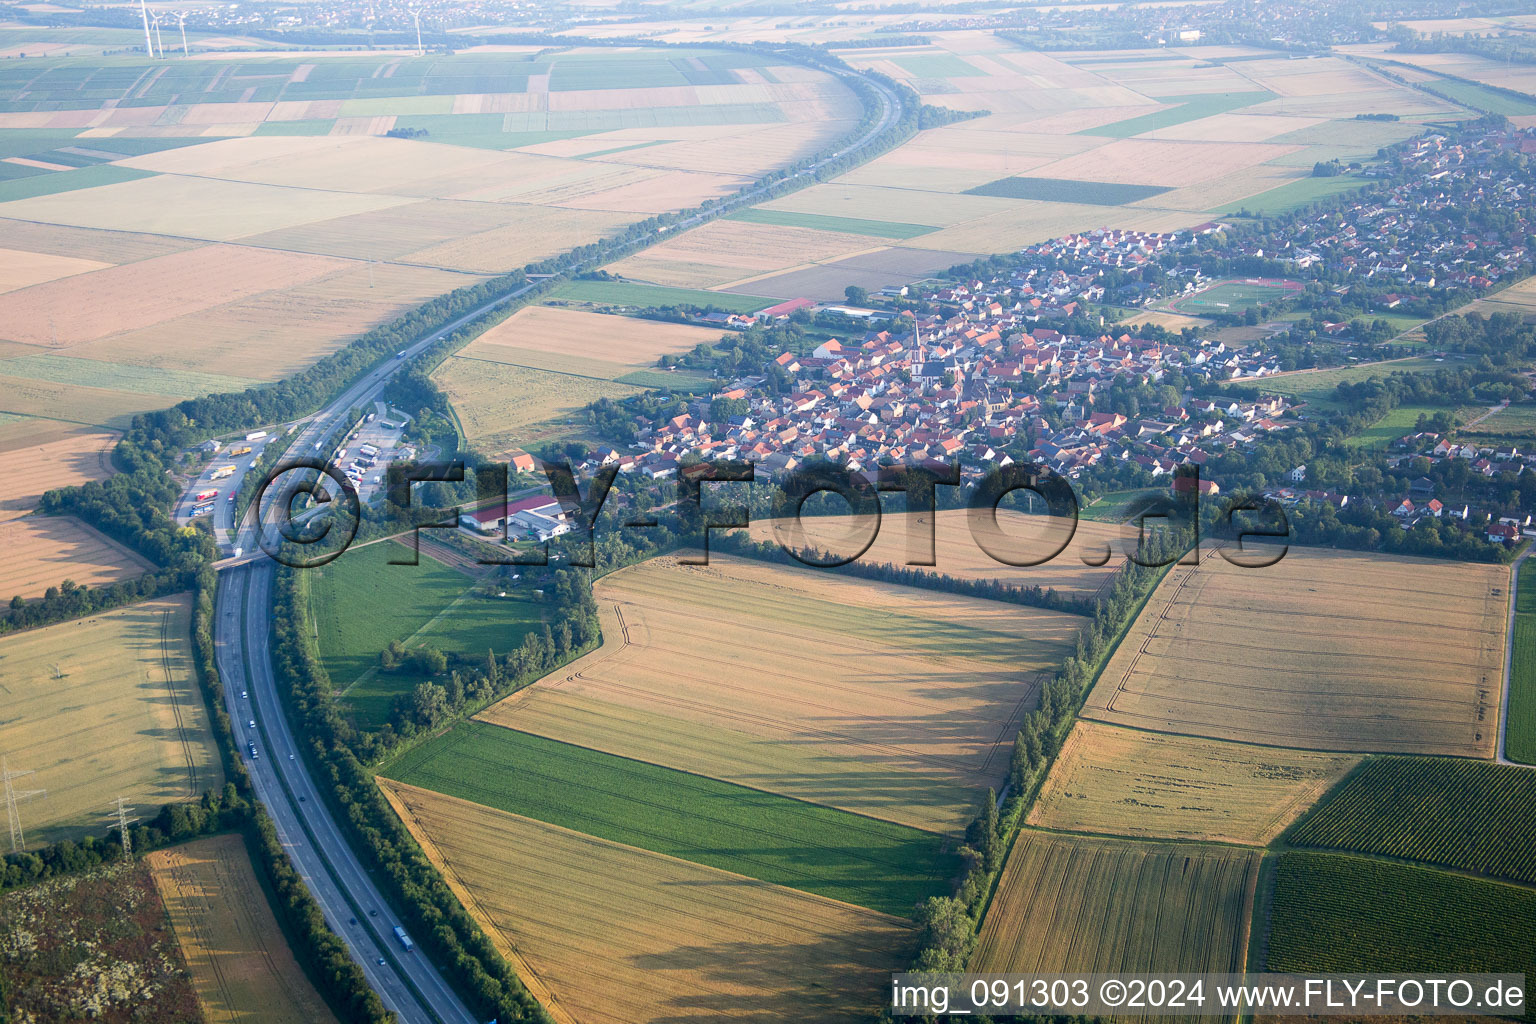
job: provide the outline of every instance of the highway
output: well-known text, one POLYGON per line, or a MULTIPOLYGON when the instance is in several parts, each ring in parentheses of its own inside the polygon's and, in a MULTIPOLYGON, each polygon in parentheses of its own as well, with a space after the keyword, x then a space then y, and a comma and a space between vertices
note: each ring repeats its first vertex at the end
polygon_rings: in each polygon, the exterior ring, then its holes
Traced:
POLYGON ((398 921, 340 831, 312 780, 284 715, 275 684, 269 648, 272 566, 268 561, 239 567, 220 574, 215 633, 217 663, 225 688, 226 705, 257 796, 270 814, 286 851, 334 931, 343 937, 377 994, 404 1024, 479 1024, 423 954, 404 951, 392 931, 398 921), (259 756, 252 760, 249 745, 254 744, 259 756))
MULTIPOLYGON (((217 660, 241 755, 250 771, 257 796, 277 825, 279 836, 301 877, 383 1001, 406 1024, 477 1024, 474 1018, 422 952, 404 952, 392 932, 397 922, 338 826, 308 774, 308 767, 292 735, 274 682, 269 642, 273 564, 258 545, 255 501, 229 545, 240 553, 215 564, 221 575, 216 598, 215 637, 217 660), (254 742, 260 757, 252 759, 249 744, 254 742), (254 737, 247 723, 256 722, 254 737)), ((393 375, 429 346, 490 310, 515 301, 544 282, 538 280, 481 305, 406 347, 403 358, 389 357, 306 421, 288 449, 292 457, 328 458, 335 437, 349 427, 350 410, 374 402, 393 375)), ((867 147, 902 116, 899 98, 890 88, 867 79, 883 102, 882 116, 860 138, 781 181, 755 187, 733 199, 654 231, 646 245, 759 200, 788 181, 812 178, 829 163, 867 147)), ((565 272, 577 272, 599 261, 596 257, 568 264, 565 272)))

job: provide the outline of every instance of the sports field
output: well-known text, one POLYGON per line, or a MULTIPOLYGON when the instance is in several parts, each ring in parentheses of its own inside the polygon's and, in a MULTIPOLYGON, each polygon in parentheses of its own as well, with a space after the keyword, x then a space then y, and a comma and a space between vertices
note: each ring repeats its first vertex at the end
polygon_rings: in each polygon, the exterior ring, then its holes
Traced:
POLYGON ((1019 719, 1037 701, 1039 685, 1068 653, 1081 617, 1049 611, 843 577, 815 569, 772 565, 712 554, 710 566, 683 566, 672 557, 653 559, 602 578, 594 588, 603 624, 604 646, 486 711, 486 721, 914 826, 946 832, 968 821, 986 788, 1000 786, 1019 719))
POLYGON ((981 927, 969 969, 978 972, 1056 973, 1065 972, 1229 972, 1243 969, 1261 853, 1237 848, 1056 835, 1026 828, 1018 834, 981 927))
POLYGON ((557 1022, 709 1021, 760 1016, 805 1018, 833 1022, 861 1021, 878 1001, 889 972, 904 964, 914 941, 909 926, 896 918, 739 875, 612 842, 421 789, 381 780, 386 794, 461 901, 557 1022))
POLYGON ((426 646, 482 664, 489 650, 503 656, 520 645, 526 633, 542 625, 542 609, 530 590, 511 588, 506 599, 478 593, 474 578, 429 556, 425 543, 417 566, 390 563, 410 559, 410 548, 396 542, 383 542, 356 547, 322 568, 308 572, 312 617, 318 632, 322 661, 335 689, 360 725, 374 728, 387 720, 394 698, 409 693, 424 677, 408 669, 382 670, 378 655, 396 639, 410 649, 426 646), (367 614, 369 609, 388 608, 389 615, 367 614))
POLYGON ((7 710, 0 728, 0 750, 12 771, 33 771, 16 788, 47 791, 18 805, 29 846, 103 832, 117 797, 142 808, 191 799, 224 783, 202 696, 193 677, 190 644, 190 600, 179 597, 157 600, 0 639, 0 692, 7 710))
POLYGON ((939 892, 955 868, 955 854, 944 838, 918 830, 479 722, 463 723, 381 767, 384 777, 575 831, 900 916, 908 916, 917 902, 939 892))
POLYGON ((1536 973, 1536 893, 1529 889, 1420 867, 1352 856, 1292 851, 1277 857, 1265 970, 1281 972, 1407 973, 1434 963, 1436 972, 1536 973))
POLYGON ((1175 733, 1308 749, 1492 756, 1497 735, 1509 575, 1506 567, 1293 547, 1279 563, 1268 568, 1240 569, 1211 551, 1198 568, 1174 567, 1154 592, 1087 699, 1082 715, 1096 720, 1175 733))
POLYGON ((1029 824, 1056 830, 1260 845, 1267 845, 1360 760, 1356 756, 1255 746, 1122 728, 1084 720, 1074 725, 1028 816, 1029 824))
POLYGON ((1175 311, 1187 314, 1233 313, 1242 312, 1297 293, 1301 290, 1301 285, 1295 281, 1248 279, 1219 282, 1191 296, 1171 302, 1171 308, 1175 311))
POLYGON ((152 852, 144 858, 168 913, 208 1024, 235 1024, 255 1020, 269 1024, 334 1024, 335 1019, 296 961, 257 878, 243 840, 237 835, 223 835, 152 852))

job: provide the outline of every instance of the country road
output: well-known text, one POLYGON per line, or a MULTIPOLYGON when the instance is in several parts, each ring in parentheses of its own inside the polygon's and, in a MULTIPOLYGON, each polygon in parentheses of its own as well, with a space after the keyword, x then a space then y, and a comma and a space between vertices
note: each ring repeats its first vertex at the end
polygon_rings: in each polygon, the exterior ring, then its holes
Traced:
MULTIPOLYGON (((215 563, 220 575, 215 612, 216 656, 241 755, 249 767, 257 796, 277 825, 279 837, 303 880, 387 1007, 405 1024, 476 1024, 476 1019, 422 951, 404 952, 391 930, 398 923, 322 799, 291 732, 275 685, 269 646, 273 563, 260 548, 254 502, 229 544, 237 554, 215 563)), ((347 429, 351 409, 374 401, 396 373, 427 348, 485 313, 521 298, 543 283, 537 279, 468 312, 403 349, 404 358, 388 357, 306 421, 289 447, 291 457, 326 457, 337 434, 347 429)), ((780 181, 756 186, 713 207, 655 231, 643 244, 650 244, 763 199, 790 183, 810 184, 828 164, 865 149, 903 116, 901 98, 888 86, 848 71, 833 71, 841 77, 860 77, 873 88, 882 105, 881 117, 857 139, 780 181)), ((566 264, 566 274, 601 264, 596 256, 566 264)))

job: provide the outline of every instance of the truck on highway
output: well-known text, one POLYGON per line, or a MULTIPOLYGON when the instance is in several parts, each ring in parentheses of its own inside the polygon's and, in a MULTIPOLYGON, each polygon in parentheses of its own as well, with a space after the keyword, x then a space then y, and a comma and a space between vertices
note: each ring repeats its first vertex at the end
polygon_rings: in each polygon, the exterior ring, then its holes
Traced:
POLYGON ((213 509, 211 504, 210 505, 196 506, 192 509, 191 516, 197 518, 211 514, 213 509))
POLYGON ((218 496, 218 491, 216 489, 201 491, 195 496, 198 503, 212 500, 218 496))
POLYGON ((244 445, 235 449, 234 449, 229 453, 229 457, 238 457, 252 453, 252 446, 248 445, 244 445))
POLYGON ((370 444, 363 444, 359 450, 362 455, 370 458, 378 455, 380 450, 377 446, 370 444))
POLYGON ((265 438, 268 436, 268 432, 264 430, 259 430, 247 434, 244 439, 249 442, 260 440, 265 438))
POLYGON ((414 944, 402 927, 396 925, 393 930, 400 943, 407 953, 413 950, 414 944))
POLYGON ((216 480, 226 478, 232 476, 237 471, 237 467, 233 465, 227 465, 214 470, 210 477, 211 479, 216 480))

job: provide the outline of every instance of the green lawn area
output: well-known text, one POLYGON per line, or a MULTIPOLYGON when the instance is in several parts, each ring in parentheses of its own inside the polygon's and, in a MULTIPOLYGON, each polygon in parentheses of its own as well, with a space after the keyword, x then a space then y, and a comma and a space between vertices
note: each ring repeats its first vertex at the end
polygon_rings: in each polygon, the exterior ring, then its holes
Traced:
POLYGON ((1448 408, 1444 406, 1418 405, 1404 405, 1394 409, 1381 419, 1358 434, 1346 439, 1345 444, 1354 449, 1384 449, 1392 442, 1412 432, 1420 414, 1430 415, 1448 408))
POLYGON ((646 285, 623 281, 591 281, 581 280, 561 285, 550 293, 550 298, 601 305, 625 305, 646 308, 685 305, 700 307, 711 307, 729 312, 750 313, 776 304, 779 300, 763 297, 646 285))
POLYGON ((1536 566, 1528 558, 1521 568, 1515 597, 1516 607, 1508 716, 1506 728, 1506 757, 1524 764, 1536 764, 1536 566))
POLYGON ((1142 133, 1181 124, 1260 103, 1275 98, 1273 92, 1257 91, 1186 95, 1154 98, 1160 103, 1174 104, 1170 108, 1097 127, 1084 129, 1076 134, 1128 138, 1142 133))
POLYGON ((1112 206, 1130 203, 1145 199, 1170 191, 1168 187, 1039 177, 1015 176, 1000 179, 966 190, 967 194, 1025 200, 1075 203, 1091 205, 1112 206))
POLYGON ((1262 216, 1280 215, 1300 210, 1320 200, 1368 186, 1370 182, 1365 179, 1344 175, 1329 177, 1304 177, 1234 203, 1222 212, 1222 216, 1235 216, 1242 212, 1262 216))
POLYGON ((511 589, 506 599, 473 594, 473 580, 423 554, 417 566, 388 564, 390 559, 408 559, 409 549, 390 540, 352 549, 332 563, 310 573, 311 608, 323 663, 336 690, 350 707, 360 727, 374 727, 386 722, 393 697, 411 691, 424 677, 407 672, 384 672, 378 668, 378 654, 394 639, 410 647, 431 646, 449 654, 482 660, 490 649, 502 655, 517 647, 528 632, 542 625, 541 606, 527 589, 511 589))
POLYGON ((751 223, 808 228, 885 238, 906 239, 919 236, 937 230, 934 226, 911 223, 878 221, 865 219, 754 208, 750 208, 730 215, 724 219, 751 223))
POLYGON ((1150 496, 1156 493, 1166 493, 1166 489, 1133 489, 1129 490, 1108 492, 1100 497, 1094 504, 1080 508, 1079 515, 1082 520, 1118 523, 1123 521, 1124 514, 1137 499, 1150 496))
POLYGON ((1536 890, 1427 868, 1346 855, 1287 852, 1277 858, 1265 971, 1351 973, 1474 972, 1536 974, 1536 890))
POLYGON ((954 856, 940 851, 947 841, 938 835, 479 722, 469 722, 385 765, 379 772, 386 777, 606 839, 905 917, 921 899, 940 893, 956 866, 954 856))
POLYGON ((1313 406, 1316 410, 1331 411, 1337 407, 1333 399, 1334 388, 1342 381, 1356 382, 1373 377, 1384 378, 1395 372, 1423 373, 1454 364, 1438 362, 1429 357, 1412 357, 1405 359, 1369 363, 1323 370, 1305 371, 1260 379, 1236 382, 1236 386, 1257 387, 1267 393, 1290 395, 1313 406))

